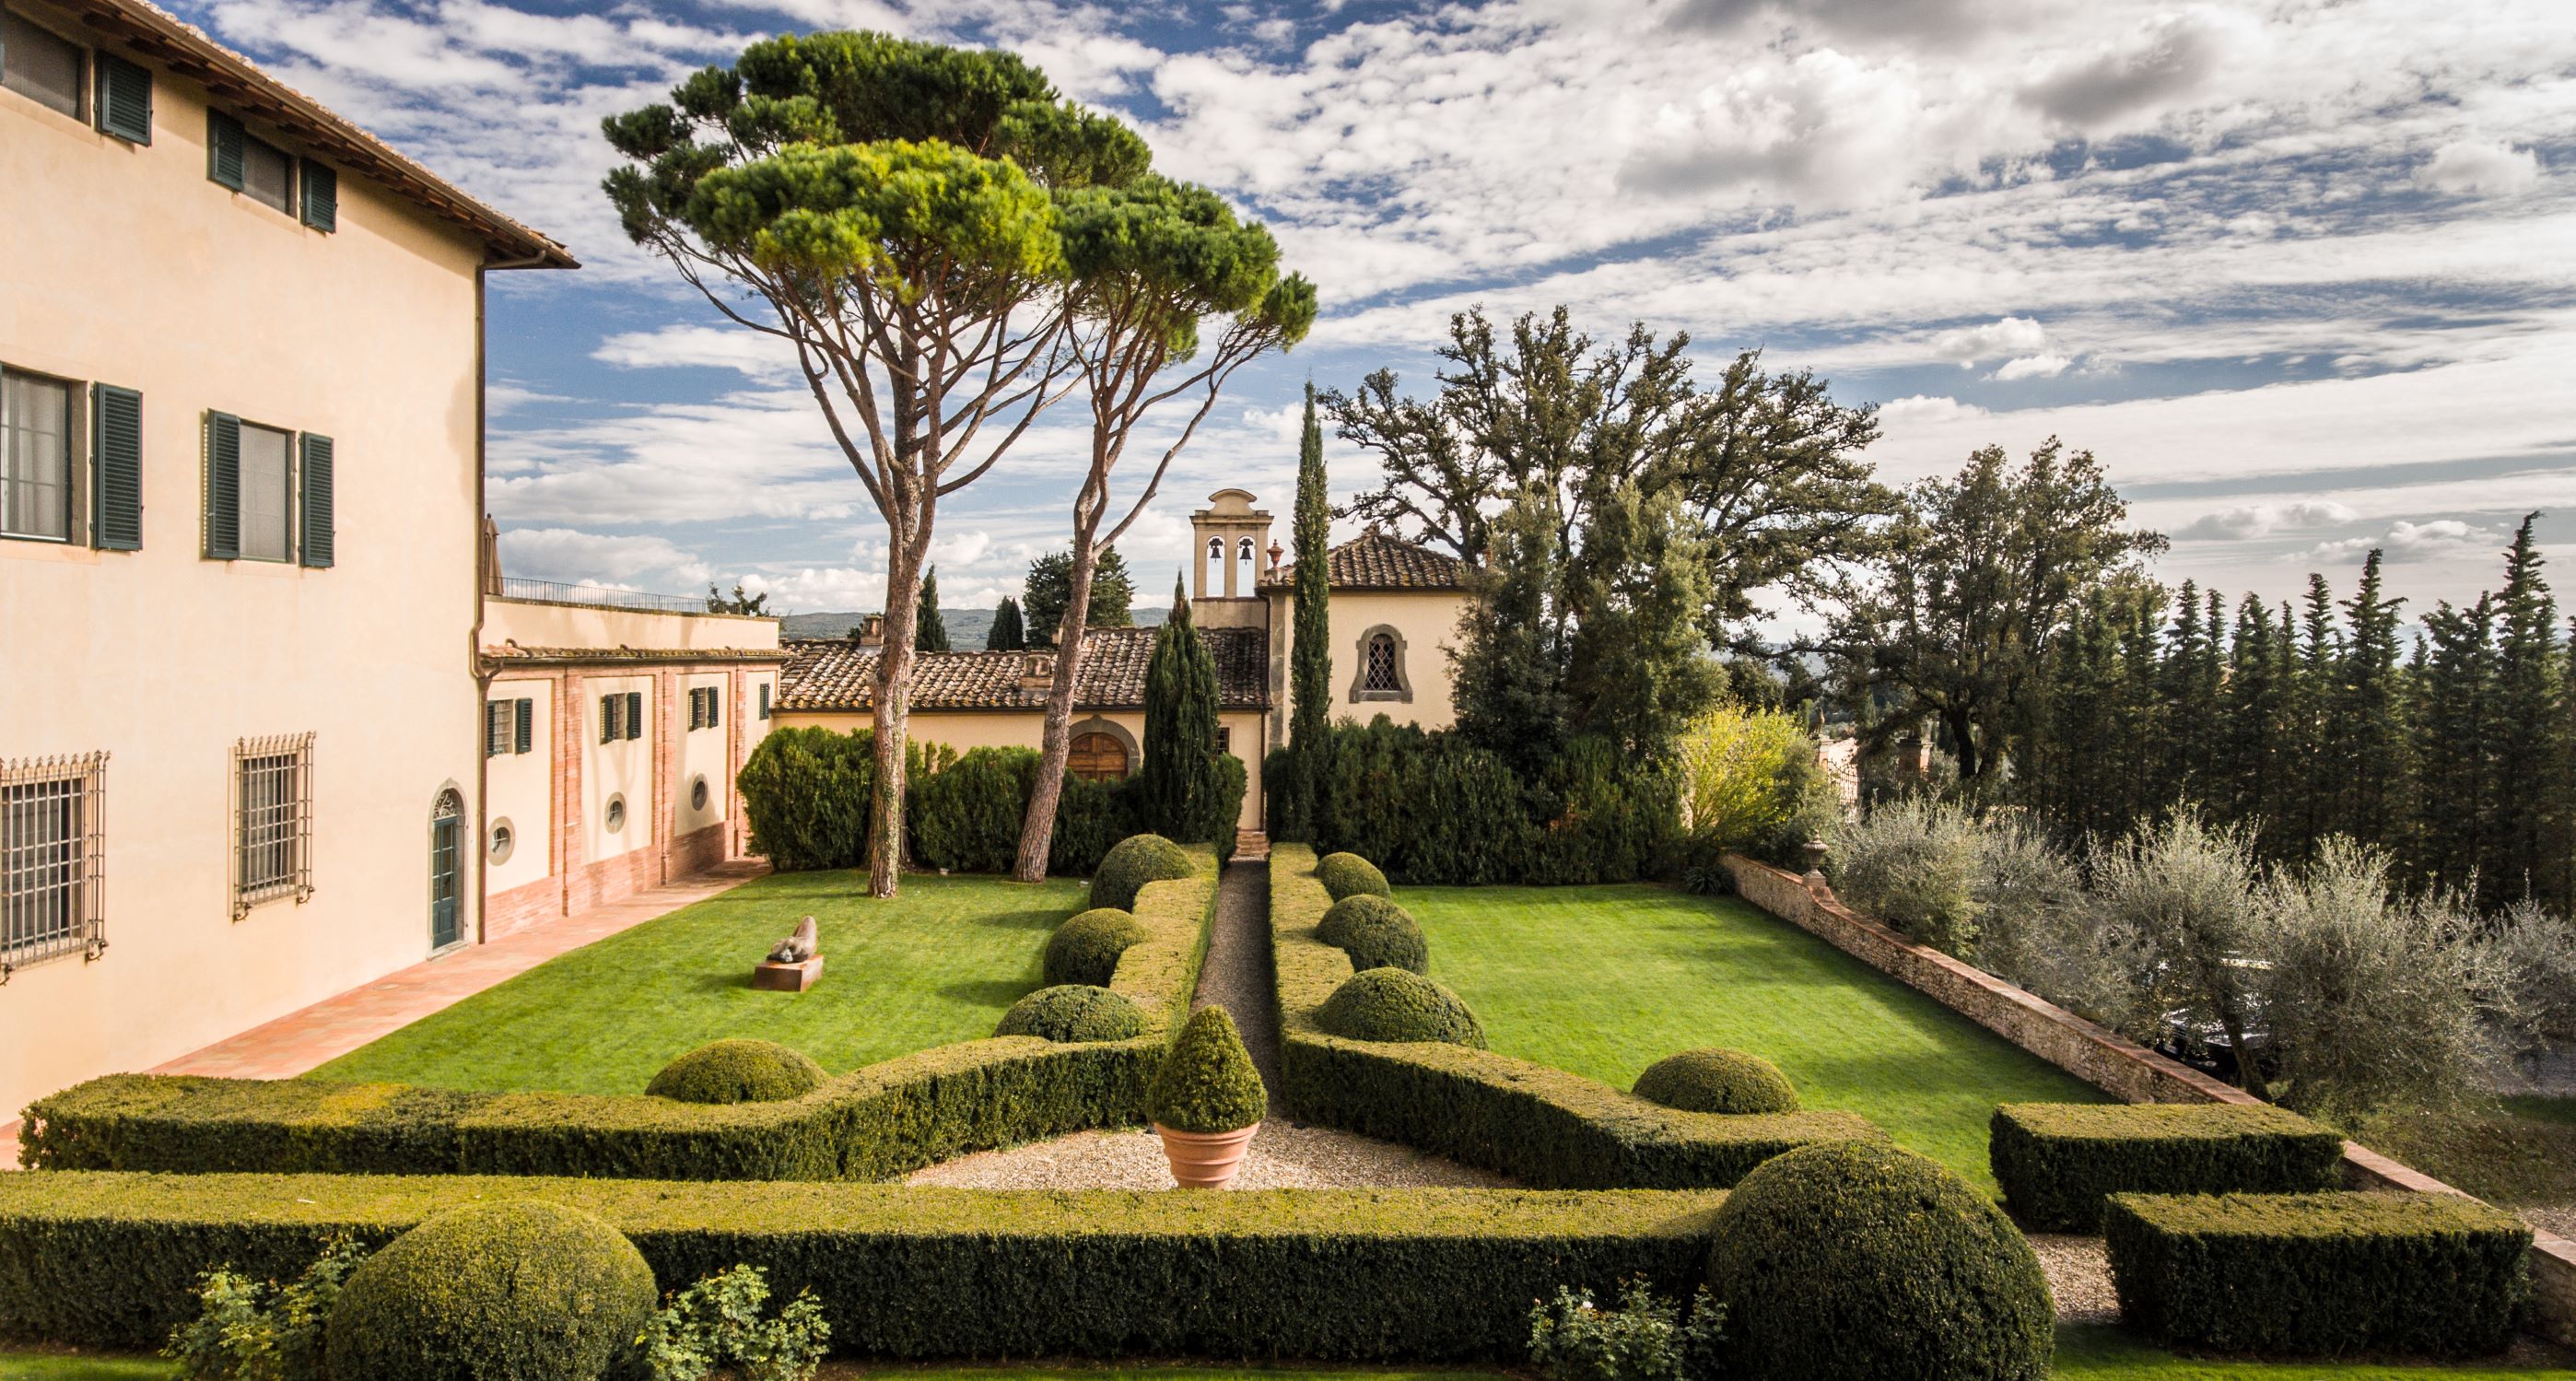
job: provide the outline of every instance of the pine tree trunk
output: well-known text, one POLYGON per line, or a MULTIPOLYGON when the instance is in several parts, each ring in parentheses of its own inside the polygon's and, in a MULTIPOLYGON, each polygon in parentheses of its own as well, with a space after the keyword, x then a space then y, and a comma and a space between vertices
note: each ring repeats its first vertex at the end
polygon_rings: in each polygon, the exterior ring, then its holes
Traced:
MULTIPOLYGON (((870 842, 870 895, 881 899, 897 896, 904 851, 909 676, 915 648, 915 630, 910 619, 888 617, 883 621, 884 641, 876 670, 873 723, 876 766, 870 842)), ((914 544, 900 541, 889 547, 888 610, 909 608, 917 598, 920 566, 907 549, 914 544)))
POLYGON ((1083 627, 1097 562, 1090 525, 1085 525, 1075 533, 1066 608, 1057 633, 1058 647, 1042 729, 1041 756, 1024 821, 1014 875, 1016 881, 1035 883, 1047 877, 1053 830, 1069 754, 1070 724, 1083 641, 1083 627))

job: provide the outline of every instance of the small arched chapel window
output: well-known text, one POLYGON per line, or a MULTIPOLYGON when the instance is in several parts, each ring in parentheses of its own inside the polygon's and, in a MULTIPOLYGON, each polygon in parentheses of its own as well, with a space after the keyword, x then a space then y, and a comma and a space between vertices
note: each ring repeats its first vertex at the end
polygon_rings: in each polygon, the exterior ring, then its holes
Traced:
POLYGON ((1396 692, 1401 690, 1395 639, 1388 633, 1379 633, 1370 637, 1367 646, 1367 659, 1363 688, 1367 692, 1396 692))

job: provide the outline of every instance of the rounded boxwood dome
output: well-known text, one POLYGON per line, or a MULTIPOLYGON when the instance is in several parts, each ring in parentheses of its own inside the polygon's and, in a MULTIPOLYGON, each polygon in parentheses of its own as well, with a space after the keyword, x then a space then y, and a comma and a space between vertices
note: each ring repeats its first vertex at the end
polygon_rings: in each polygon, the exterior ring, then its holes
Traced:
POLYGON ((1427 973, 1427 942, 1417 922, 1408 911, 1384 896, 1362 892, 1334 904, 1318 923, 1317 938, 1346 951, 1355 971, 1394 966, 1418 974, 1427 973))
POLYGON ((1316 865, 1315 874, 1337 902, 1356 895, 1391 896, 1391 890, 1383 873, 1370 861, 1354 853, 1336 852, 1323 857, 1316 865))
POLYGON ((1102 986, 1067 984, 1042 988, 1018 1000, 1006 1011, 995 1029, 994 1036, 1034 1036, 1060 1043, 1126 1040, 1143 1034, 1147 1021, 1141 1008, 1128 999, 1102 986))
POLYGON ((1170 840, 1155 834, 1137 834, 1120 841, 1107 852, 1096 870, 1091 883, 1090 906, 1132 911, 1143 887, 1153 881, 1186 879, 1193 875, 1194 868, 1187 852, 1170 840))
POLYGON ((600 1219, 566 1206, 537 1202, 482 1204, 439 1214, 399 1237, 354 1269, 326 1322, 325 1355, 331 1375, 377 1381, 596 1381, 626 1357, 657 1304, 656 1278, 635 1245, 600 1219))
POLYGON ((1641 1073, 1632 1090, 1637 1097, 1672 1108, 1708 1113, 1753 1114, 1795 1112, 1801 1105, 1796 1089, 1772 1062, 1745 1052, 1720 1048, 1704 1048, 1680 1052, 1658 1061, 1641 1073))
POLYGON ((1153 1122, 1176 1131, 1205 1134, 1234 1131, 1259 1124, 1267 1112, 1267 1092, 1227 1010, 1213 1004, 1195 1011, 1160 1067, 1149 1091, 1148 1109, 1153 1122))
POLYGON ((2043 1381, 2051 1369, 2054 1316, 2052 1296, 2033 1249, 1997 1206, 1936 1161, 1885 1143, 1852 1141, 1806 1146, 1761 1163, 1732 1190, 1714 1220, 1710 1286, 1726 1307, 1728 1374, 1760 1378, 1867 1381, 1892 1377, 1936 1381, 2043 1381))
POLYGON ((1104 987, 1111 981, 1124 950, 1148 938, 1148 931, 1136 917, 1124 910, 1097 908, 1079 913, 1059 925, 1046 944, 1042 964, 1044 982, 1050 986, 1077 985, 1104 987))
POLYGON ((1336 989, 1317 1011, 1317 1021, 1327 1033, 1351 1039, 1378 1042, 1442 1042, 1482 1049, 1488 1044, 1479 1023, 1463 1001, 1439 983, 1400 968, 1385 967, 1359 972, 1336 989))
POLYGON ((685 1102, 715 1104, 776 1101, 798 1098, 820 1086, 828 1076, 816 1061, 794 1049, 767 1040, 731 1038, 711 1042, 671 1060, 649 1083, 646 1093, 685 1102))

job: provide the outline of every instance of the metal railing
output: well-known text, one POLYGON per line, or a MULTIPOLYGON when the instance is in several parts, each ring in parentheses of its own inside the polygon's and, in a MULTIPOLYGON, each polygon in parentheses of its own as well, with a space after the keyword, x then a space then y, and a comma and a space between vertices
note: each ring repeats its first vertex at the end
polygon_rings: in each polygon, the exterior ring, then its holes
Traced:
POLYGON ((503 577, 491 593, 500 598, 668 613, 710 613, 706 597, 661 594, 516 577, 503 577))

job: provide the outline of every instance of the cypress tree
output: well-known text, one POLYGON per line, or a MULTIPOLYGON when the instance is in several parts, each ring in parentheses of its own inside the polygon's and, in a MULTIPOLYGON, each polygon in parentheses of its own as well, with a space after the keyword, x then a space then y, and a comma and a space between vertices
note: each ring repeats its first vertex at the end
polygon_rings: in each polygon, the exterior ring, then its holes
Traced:
POLYGON ((1332 703, 1329 634, 1329 504, 1314 386, 1308 383, 1292 529, 1294 568, 1290 685, 1292 716, 1289 739, 1294 762, 1285 838, 1310 839, 1324 776, 1323 756, 1328 752, 1329 710, 1332 703))
POLYGON ((997 608, 993 622, 988 632, 986 650, 1015 651, 1025 650, 1027 643, 1020 605, 1016 597, 1005 595, 997 608))
POLYGON ((2221 732, 2222 758, 2229 766, 2219 809, 2227 820, 2240 825, 2261 827, 2286 794, 2277 765, 2283 716, 2279 657, 2268 605, 2249 592, 2240 603, 2230 648, 2221 732))
POLYGON ((2349 634, 2334 690, 2331 715, 2333 771, 2339 783, 2331 829, 2355 838, 2395 843, 2392 816, 2405 757, 2399 686, 2397 611, 2403 600, 2382 597, 2382 553, 2375 549, 2368 554, 2356 594, 2342 606, 2349 634))
POLYGON ((1208 842, 1210 805, 1217 792, 1218 769, 1214 760, 1218 727, 1219 691, 1215 659, 1193 626, 1190 603, 1177 579, 1173 611, 1157 634, 1148 668, 1143 762, 1138 781, 1139 816, 1144 829, 1183 842, 1208 842))
POLYGON ((946 652, 952 649, 938 603, 935 565, 926 572, 921 584, 916 620, 915 650, 919 652, 946 652))
POLYGON ((2493 822, 2480 877, 2482 900, 2495 905, 2529 896, 2557 896, 2555 839, 2565 807, 2552 790, 2559 780, 2558 754, 2565 740, 2554 601, 2541 574, 2543 560, 2534 543, 2534 513, 2523 520, 2508 554, 2506 580, 2496 604, 2495 707, 2487 722, 2485 754, 2492 777, 2489 813, 2493 822))
POLYGON ((2415 752, 2415 799, 2419 808, 2420 866, 2428 882, 2444 889, 2466 889, 2487 856, 2490 766, 2486 750, 2495 691, 2492 596, 2483 596, 2465 610, 2441 602, 2425 621, 2431 649, 2421 674, 2415 752))

